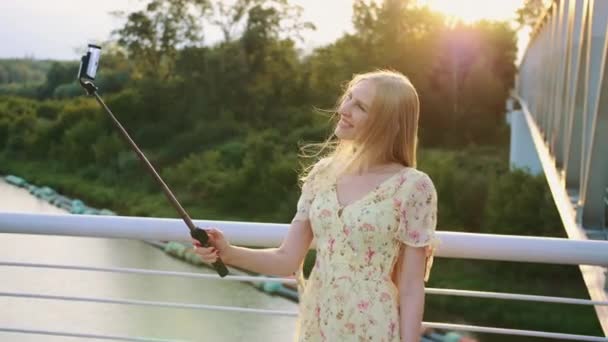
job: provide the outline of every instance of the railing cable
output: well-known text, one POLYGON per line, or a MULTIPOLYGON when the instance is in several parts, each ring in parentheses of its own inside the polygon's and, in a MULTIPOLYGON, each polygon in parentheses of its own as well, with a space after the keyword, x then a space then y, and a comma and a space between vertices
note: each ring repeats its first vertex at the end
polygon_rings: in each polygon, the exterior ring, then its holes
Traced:
MULTIPOLYGON (((106 272, 128 274, 157 275, 184 277, 226 281, 224 280, 257 282, 264 281, 279 281, 283 283, 295 283, 295 279, 285 278, 279 278, 259 276, 234 276, 230 275, 222 278, 214 274, 168 271, 152 270, 133 268, 119 268, 82 266, 59 264, 30 263, 20 262, 0 262, 0 266, 42 268, 106 272)), ((562 297, 520 294, 452 289, 426 288, 425 290, 426 294, 459 296, 483 298, 491 298, 509 300, 517 300, 580 305, 604 305, 608 306, 608 301, 604 301, 583 299, 562 297)))
POLYGON ((297 316, 297 311, 259 309, 227 306, 214 305, 181 303, 152 301, 121 299, 116 299, 93 297, 70 296, 48 295, 28 293, 8 292, 0 292, 0 297, 6 297, 29 298, 37 299, 60 300, 82 302, 91 302, 109 304, 117 304, 160 307, 205 310, 226 311, 231 312, 250 313, 270 315, 291 316, 297 316))
POLYGON ((14 328, 0 327, 0 332, 33 334, 57 336, 85 338, 106 340, 123 341, 150 342, 177 342, 181 340, 169 339, 163 339, 140 337, 133 337, 113 335, 102 334, 80 333, 61 331, 56 331, 36 329, 22 329, 14 328))
POLYGON ((168 271, 154 270, 135 268, 96 267, 59 264, 31 263, 16 262, 0 262, 0 266, 28 267, 37 268, 65 269, 70 270, 92 271, 103 272, 129 274, 156 275, 182 277, 209 279, 214 280, 249 281, 278 281, 285 283, 295 284, 296 280, 292 278, 285 278, 258 276, 245 276, 229 275, 225 277, 219 277, 215 274, 197 273, 190 272, 168 271))

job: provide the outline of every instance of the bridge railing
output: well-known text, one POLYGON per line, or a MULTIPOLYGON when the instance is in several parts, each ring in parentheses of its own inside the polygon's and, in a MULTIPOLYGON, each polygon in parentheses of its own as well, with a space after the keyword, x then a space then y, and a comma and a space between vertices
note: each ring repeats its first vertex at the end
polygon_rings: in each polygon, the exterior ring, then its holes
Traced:
MULTIPOLYGON (((608 0, 553 0, 542 16, 533 30, 531 39, 520 65, 513 97, 519 102, 521 110, 513 110, 509 121, 519 123, 512 126, 512 134, 519 129, 518 137, 523 137, 516 145, 519 152, 512 152, 512 164, 526 164, 530 159, 527 151, 536 151, 537 160, 529 164, 540 164, 548 182, 567 234, 571 239, 608 240, 608 77, 608 0), (522 135, 521 122, 525 122, 526 132, 522 135), (530 146, 524 146, 523 140, 530 141, 530 146)), ((591 297, 597 300, 608 300, 608 269, 604 266, 579 266, 591 297)), ((595 307, 604 331, 608 335, 608 307, 595 307)))
POLYGON ((608 20, 608 0, 560 0, 552 3, 534 29, 531 40, 520 65, 517 86, 517 95, 525 102, 565 186, 579 212, 576 218, 587 229, 599 232, 606 238, 606 192, 608 188, 608 80, 607 76, 608 20))
MULTIPOLYGON (((608 242, 584 240, 577 241, 568 239, 438 231, 442 243, 437 252, 437 257, 579 265, 608 265, 608 242)), ((0 213, 0 233, 32 234, 170 241, 190 241, 187 229, 181 220, 175 219, 85 215, 58 215, 15 213, 0 213)), ((296 311, 267 310, 200 304, 176 303, 117 298, 81 297, 68 294, 45 294, 14 292, 0 292, 0 297, 30 298, 44 300, 57 300, 192 309, 234 311, 262 314, 296 316, 296 311)), ((195 220, 195 224, 200 227, 217 227, 224 231, 229 240, 235 244, 262 247, 278 246, 287 233, 288 225, 282 224, 195 220)), ((87 265, 66 265, 20 262, 0 260, 0 267, 52 268, 88 272, 110 272, 115 273, 215 279, 219 281, 235 281, 267 279, 262 277, 232 276, 221 278, 214 274, 207 274, 143 269, 98 267, 87 265)), ((559 303, 600 307, 608 307, 608 301, 593 300, 521 294, 433 288, 426 288, 425 292, 430 295, 443 295, 559 303)), ((605 337, 527 330, 456 324, 441 322, 422 322, 425 327, 451 330, 519 336, 534 336, 576 341, 608 341, 605 337)), ((134 338, 125 336, 90 334, 60 331, 49 331, 3 327, 0 321, 0 331, 116 340, 149 341, 154 339, 134 338)), ((287 277, 284 282, 295 282, 287 277)))

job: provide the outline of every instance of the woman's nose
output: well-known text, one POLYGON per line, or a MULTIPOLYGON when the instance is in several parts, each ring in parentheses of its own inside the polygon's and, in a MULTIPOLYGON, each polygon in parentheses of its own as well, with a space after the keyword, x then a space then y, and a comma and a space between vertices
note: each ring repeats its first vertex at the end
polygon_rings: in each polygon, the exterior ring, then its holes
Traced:
POLYGON ((350 117, 350 106, 346 103, 342 103, 342 104, 338 109, 338 114, 340 114, 342 116, 350 117))
POLYGON ((345 117, 350 119, 351 116, 348 110, 345 110, 344 108, 340 108, 342 109, 338 111, 338 113, 341 117, 345 117))

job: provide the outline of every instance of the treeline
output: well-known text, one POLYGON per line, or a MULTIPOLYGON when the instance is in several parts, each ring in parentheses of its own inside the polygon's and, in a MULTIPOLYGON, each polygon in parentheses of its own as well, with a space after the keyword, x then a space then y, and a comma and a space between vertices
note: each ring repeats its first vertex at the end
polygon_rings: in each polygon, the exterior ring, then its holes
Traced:
MULTIPOLYGON (((322 141, 330 132, 332 123, 328 116, 314 108, 332 109, 344 83, 356 73, 385 67, 405 73, 419 90, 422 105, 420 168, 431 175, 439 192, 439 230, 546 236, 565 236, 543 178, 508 170, 508 129, 504 116, 504 105, 515 76, 515 32, 504 21, 449 25, 442 16, 411 1, 386 0, 382 2, 354 1, 354 32, 304 55, 298 48, 298 36, 313 25, 302 21, 299 9, 285 0, 237 0, 230 5, 212 0, 151 0, 145 9, 125 15, 125 25, 116 30, 114 41, 103 44, 98 83, 101 95, 194 217, 213 219, 286 222, 292 218, 299 191, 296 177, 303 163, 311 162, 298 157, 298 147, 307 142, 322 141), (205 44, 205 32, 213 25, 220 28, 224 40, 214 45, 205 44)), ((0 173, 16 173, 34 182, 49 184, 66 194, 76 196, 95 206, 108 208, 124 215, 177 216, 124 142, 116 135, 108 118, 95 101, 86 97, 74 80, 78 62, 51 63, 44 80, 29 88, 32 93, 6 92, 0 98, 0 173)), ((499 316, 495 306, 454 306, 450 309, 468 313, 471 320, 493 324, 497 319, 514 328, 531 323, 546 330, 598 334, 592 310, 577 312, 565 325, 562 317, 546 317, 539 306, 529 308, 539 319, 499 316)), ((450 287, 482 289, 496 280, 481 271, 469 280, 450 271, 453 260, 438 260, 433 282, 448 281, 450 287)), ((568 269, 562 286, 547 294, 543 279, 553 277, 558 271, 535 277, 539 283, 529 285, 547 295, 560 295, 575 289, 584 296, 585 289, 575 267, 568 269)), ((451 300, 431 299, 431 313, 448 312, 451 300)), ((502 280, 501 285, 517 288, 522 279, 502 280)), ((464 268, 480 270, 468 264, 464 268)))
MULTIPOLYGON (((346 81, 355 73, 382 68, 398 70, 407 75, 417 87, 422 101, 421 126, 422 147, 455 149, 479 145, 503 147, 508 139, 504 113, 504 104, 514 79, 515 37, 507 22, 483 22, 467 25, 448 26, 442 16, 426 8, 402 1, 368 2, 355 0, 353 20, 355 31, 305 56, 297 47, 297 37, 312 24, 301 21, 298 8, 283 0, 240 0, 227 7, 223 2, 154 0, 143 10, 127 14, 124 26, 115 30, 116 41, 104 45, 97 83, 104 98, 170 183, 188 199, 204 202, 216 212, 255 218, 287 220, 297 192, 296 174, 299 170, 297 147, 304 143, 323 140, 331 130, 331 121, 314 107, 331 110, 346 81), (224 40, 212 46, 204 45, 204 31, 211 25, 220 26, 224 40)), ((153 189, 142 173, 137 161, 116 134, 96 102, 86 98, 74 79, 79 62, 51 63, 44 82, 38 85, 32 101, 8 96, 0 103, 0 146, 10 158, 49 158, 67 167, 84 172, 89 178, 114 184, 123 180, 127 183, 139 182, 153 189)), ((472 229, 473 221, 457 221, 472 229)))
POLYGON ((0 59, 0 86, 4 86, 10 84, 37 83, 42 83, 53 61, 47 60, 42 61, 31 59, 0 59))
MULTIPOLYGON (((80 85, 75 82, 75 77, 80 63, 76 61, 54 61, 12 60, 0 60, 0 95, 14 95, 38 100, 74 98, 83 94, 80 85)), ((107 92, 118 92, 126 86, 130 77, 130 71, 125 57, 115 58, 111 55, 104 59, 104 64, 109 69, 98 77, 97 84, 107 92)))

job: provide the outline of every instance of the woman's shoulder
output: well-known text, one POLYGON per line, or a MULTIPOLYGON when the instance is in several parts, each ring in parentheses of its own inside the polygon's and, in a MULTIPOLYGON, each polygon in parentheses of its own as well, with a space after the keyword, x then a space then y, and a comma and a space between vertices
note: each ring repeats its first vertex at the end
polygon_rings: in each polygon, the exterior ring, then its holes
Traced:
POLYGON ((313 165, 311 170, 309 173, 310 176, 314 176, 323 172, 327 170, 329 165, 331 162, 331 157, 324 157, 319 160, 313 165))
POLYGON ((412 168, 414 179, 419 180, 433 181, 431 179, 431 178, 428 173, 425 172, 416 168, 412 168))
POLYGON ((434 183, 430 176, 425 172, 415 168, 406 168, 402 174, 401 178, 399 180, 398 189, 400 193, 404 192, 410 192, 415 190, 427 192, 435 192, 435 188, 434 183))
POLYGON ((310 166, 308 170, 301 179, 303 183, 307 183, 312 184, 313 182, 317 183, 319 178, 323 178, 324 173, 328 168, 329 164, 331 161, 331 157, 324 157, 319 160, 310 166))

